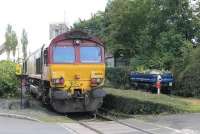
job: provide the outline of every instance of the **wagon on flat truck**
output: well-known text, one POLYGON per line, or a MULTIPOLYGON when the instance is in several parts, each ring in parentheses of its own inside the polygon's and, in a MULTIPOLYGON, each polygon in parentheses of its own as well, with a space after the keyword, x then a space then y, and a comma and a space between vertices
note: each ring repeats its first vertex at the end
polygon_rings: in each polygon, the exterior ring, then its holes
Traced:
POLYGON ((173 89, 174 82, 174 78, 172 73, 170 72, 165 72, 163 73, 159 71, 152 71, 143 73, 139 72, 131 72, 129 78, 130 76, 130 81, 131 85, 137 89, 143 89, 147 91, 156 92, 157 88, 156 90, 156 86, 158 75, 162 76, 161 77, 161 92, 163 93, 170 94, 172 89, 173 89))

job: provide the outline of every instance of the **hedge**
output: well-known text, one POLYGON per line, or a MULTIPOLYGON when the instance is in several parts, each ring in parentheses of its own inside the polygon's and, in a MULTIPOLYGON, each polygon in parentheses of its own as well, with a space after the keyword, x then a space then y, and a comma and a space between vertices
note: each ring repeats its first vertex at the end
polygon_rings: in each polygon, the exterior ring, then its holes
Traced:
POLYGON ((150 102, 146 101, 142 101, 135 99, 126 98, 109 94, 109 95, 106 96, 104 100, 104 104, 103 107, 107 109, 116 111, 121 113, 130 114, 152 114, 169 113, 177 113, 182 111, 179 109, 177 109, 171 106, 155 103, 150 102))
POLYGON ((106 68, 106 85, 108 85, 112 87, 118 88, 122 87, 123 88, 129 88, 129 76, 130 70, 127 68, 106 68))
POLYGON ((12 97, 16 96, 18 92, 17 93, 18 82, 17 78, 15 74, 15 68, 16 64, 12 62, 8 61, 0 61, 0 97, 12 97))
POLYGON ((103 108, 112 111, 128 114, 153 114, 170 113, 174 113, 193 112, 199 112, 200 110, 200 106, 194 106, 186 101, 183 101, 183 98, 173 97, 168 96, 166 95, 162 95, 148 94, 140 91, 128 90, 115 89, 109 88, 105 88, 106 93, 107 91, 107 95, 104 99, 103 108))

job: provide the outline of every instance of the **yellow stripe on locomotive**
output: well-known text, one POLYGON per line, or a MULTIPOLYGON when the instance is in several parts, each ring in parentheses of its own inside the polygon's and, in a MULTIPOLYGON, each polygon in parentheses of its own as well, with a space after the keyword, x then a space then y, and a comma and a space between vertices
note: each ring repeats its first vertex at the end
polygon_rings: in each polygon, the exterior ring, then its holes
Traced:
POLYGON ((105 64, 86 64, 72 65, 60 64, 56 64, 54 65, 50 65, 49 67, 49 71, 50 69, 52 73, 49 73, 49 81, 51 81, 51 87, 56 87, 69 93, 74 94, 74 90, 78 90, 78 89, 83 93, 84 93, 94 88, 103 86, 105 77, 105 64))

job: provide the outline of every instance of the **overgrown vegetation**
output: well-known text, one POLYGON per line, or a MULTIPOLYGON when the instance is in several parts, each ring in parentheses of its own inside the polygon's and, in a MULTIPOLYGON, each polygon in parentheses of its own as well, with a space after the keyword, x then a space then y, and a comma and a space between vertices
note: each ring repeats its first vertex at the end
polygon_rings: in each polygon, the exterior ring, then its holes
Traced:
POLYGON ((200 21, 198 3, 192 7, 189 0, 113 0, 108 2, 107 6, 104 12, 100 12, 92 16, 92 18, 88 20, 81 20, 74 24, 74 29, 78 29, 85 30, 93 34, 98 36, 104 40, 107 48, 107 52, 115 54, 116 51, 120 49, 126 50, 132 60, 130 66, 133 66, 135 68, 142 66, 148 69, 171 69, 176 62, 176 57, 180 57, 182 53, 181 48, 187 44, 191 45, 199 42, 200 34, 200 21), (193 38, 196 41, 192 41, 193 38))
POLYGON ((117 88, 121 87, 124 88, 128 88, 129 86, 129 76, 128 78, 130 71, 130 70, 126 68, 106 68, 106 79, 107 83, 106 81, 107 86, 109 86, 117 88))
POLYGON ((184 57, 182 61, 180 61, 177 65, 175 69, 176 71, 174 72, 177 72, 175 76, 176 76, 176 85, 175 94, 188 97, 200 97, 200 61, 200 48, 196 48, 198 49, 192 50, 187 52, 187 56, 184 57))
MULTIPOLYGON (((191 0, 109 0, 104 12, 100 12, 92 16, 92 18, 88 20, 81 20, 74 24, 74 29, 78 29, 85 30, 93 34, 98 36, 104 40, 106 45, 107 53, 112 53, 113 55, 120 50, 124 50, 129 55, 124 58, 131 58, 127 65, 130 69, 137 70, 138 68, 149 69, 171 70, 174 72, 176 79, 176 90, 175 94, 186 96, 199 96, 200 86, 198 83, 199 77, 199 58, 194 49, 199 48, 200 38, 200 15, 199 0, 196 0, 192 5, 191 0), (196 58, 191 58, 196 56, 196 58)), ((113 82, 118 85, 122 82, 127 81, 120 78, 119 81, 115 79, 113 82)), ((122 76, 119 71, 119 74, 115 77, 122 76)), ((119 55, 123 57, 124 53, 119 55)), ((121 83, 122 85, 126 83, 121 83)))
POLYGON ((18 82, 17 78, 15 74, 15 63, 8 61, 0 61, 0 97, 13 97, 17 95, 18 94, 17 90, 18 86, 18 82))
POLYGON ((139 91, 129 90, 122 90, 118 89, 118 90, 110 88, 105 89, 108 95, 105 97, 103 107, 107 109, 122 113, 131 114, 157 114, 166 113, 195 112, 200 112, 200 102, 198 103, 193 103, 194 100, 186 100, 182 98, 171 96, 162 95, 148 94, 139 91))

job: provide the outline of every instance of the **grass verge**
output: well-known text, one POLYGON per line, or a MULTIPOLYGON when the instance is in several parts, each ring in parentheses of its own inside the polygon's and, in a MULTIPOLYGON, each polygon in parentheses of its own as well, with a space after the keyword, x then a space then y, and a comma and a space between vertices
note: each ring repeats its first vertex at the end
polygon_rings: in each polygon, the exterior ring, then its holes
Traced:
POLYGON ((15 114, 21 116, 25 116, 38 120, 42 122, 51 123, 64 123, 73 122, 72 120, 65 116, 55 114, 51 113, 45 113, 47 112, 31 109, 25 109, 23 110, 0 110, 1 113, 10 114, 15 114))
POLYGON ((196 112, 200 112, 200 100, 196 99, 184 98, 174 96, 160 95, 152 94, 139 91, 131 90, 125 90, 109 88, 105 88, 106 93, 107 91, 107 96, 105 97, 103 107, 112 111, 128 114, 164 114, 164 113, 168 114, 177 113, 196 112))
POLYGON ((64 115, 60 114, 57 113, 47 108, 46 106, 42 105, 40 101, 36 100, 33 98, 29 98, 29 107, 28 107, 24 109, 20 109, 20 102, 19 98, 12 98, 10 99, 0 99, 0 113, 5 114, 13 114, 30 117, 31 118, 42 121, 42 122, 55 123, 61 123, 74 122, 71 119, 64 115))

